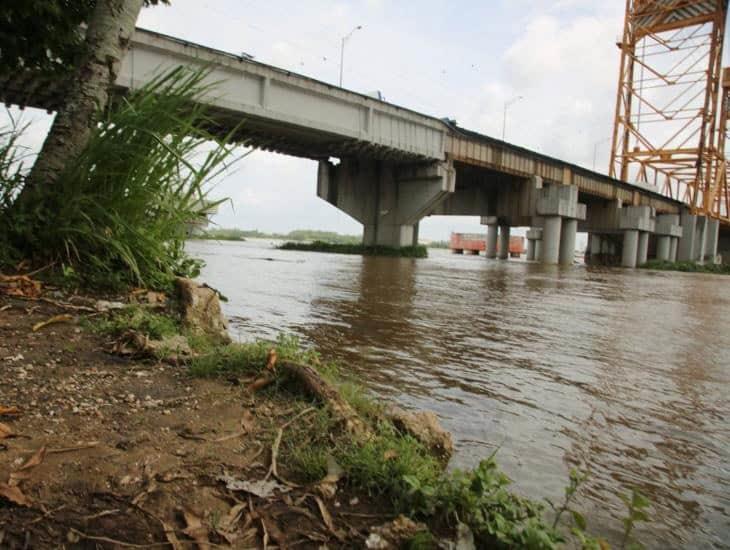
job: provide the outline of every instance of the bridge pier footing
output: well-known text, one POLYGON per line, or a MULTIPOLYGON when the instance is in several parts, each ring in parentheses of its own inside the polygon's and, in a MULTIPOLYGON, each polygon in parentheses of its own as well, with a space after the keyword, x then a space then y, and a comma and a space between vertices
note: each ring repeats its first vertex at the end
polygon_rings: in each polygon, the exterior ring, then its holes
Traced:
POLYGON ((319 161, 317 195, 363 224, 363 244, 370 246, 406 247, 416 245, 418 238, 418 222, 455 190, 455 180, 453 166, 449 163, 403 163, 361 159, 343 159, 337 166, 327 161, 319 161))
POLYGON ((541 253, 539 258, 542 263, 553 264, 572 265, 574 261, 574 252, 578 220, 585 219, 586 215, 586 205, 578 203, 578 190, 577 186, 557 185, 540 189, 540 193, 536 202, 536 212, 542 227, 540 243, 541 253))

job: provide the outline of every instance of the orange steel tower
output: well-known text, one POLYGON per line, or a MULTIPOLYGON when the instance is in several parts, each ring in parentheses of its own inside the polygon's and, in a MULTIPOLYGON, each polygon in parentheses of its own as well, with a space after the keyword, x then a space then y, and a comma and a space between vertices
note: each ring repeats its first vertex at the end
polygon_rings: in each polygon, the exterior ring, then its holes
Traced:
POLYGON ((730 213, 725 165, 725 139, 728 113, 727 104, 730 80, 724 81, 721 94, 721 60, 728 0, 627 0, 624 31, 620 47, 621 59, 610 167, 610 175, 622 180, 652 185, 669 196, 686 202, 692 211, 727 219, 730 213))

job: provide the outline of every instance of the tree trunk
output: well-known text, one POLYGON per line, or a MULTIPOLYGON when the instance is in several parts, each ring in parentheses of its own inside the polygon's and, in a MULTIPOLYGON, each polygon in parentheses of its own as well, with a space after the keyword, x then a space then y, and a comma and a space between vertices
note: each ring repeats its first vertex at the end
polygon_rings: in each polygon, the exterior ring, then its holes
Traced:
POLYGON ((98 0, 89 21, 86 33, 86 48, 85 57, 75 73, 63 108, 59 110, 27 181, 23 194, 34 188, 55 183, 66 163, 76 158, 82 152, 97 121, 98 113, 107 106, 111 86, 116 79, 124 55, 127 49, 144 0, 98 0))

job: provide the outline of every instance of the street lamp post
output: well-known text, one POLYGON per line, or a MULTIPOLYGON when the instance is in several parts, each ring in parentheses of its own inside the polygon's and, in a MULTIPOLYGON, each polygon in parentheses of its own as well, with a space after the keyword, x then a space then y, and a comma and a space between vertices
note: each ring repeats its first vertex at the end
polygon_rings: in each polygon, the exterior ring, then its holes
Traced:
POLYGON ((343 83, 343 76, 344 56, 344 52, 346 41, 358 30, 362 29, 362 25, 359 25, 354 28, 346 35, 341 39, 341 53, 340 68, 339 83, 339 87, 342 87, 343 83))
POLYGON ((522 99, 523 99, 523 96, 518 96, 510 100, 505 102, 504 105, 503 119, 502 138, 503 142, 505 140, 506 132, 506 126, 507 110, 509 106, 522 99))

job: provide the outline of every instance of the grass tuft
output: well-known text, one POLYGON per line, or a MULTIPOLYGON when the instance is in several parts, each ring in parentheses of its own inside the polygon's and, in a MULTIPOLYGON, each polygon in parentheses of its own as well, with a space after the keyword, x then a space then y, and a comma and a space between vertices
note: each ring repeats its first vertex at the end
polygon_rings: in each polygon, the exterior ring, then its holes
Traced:
POLYGON ((29 259, 40 266, 50 264, 73 276, 67 281, 88 286, 120 289, 131 285, 168 289, 176 275, 196 276, 201 264, 185 255, 184 244, 190 225, 204 218, 207 212, 218 203, 208 199, 206 183, 224 170, 231 153, 228 140, 211 134, 207 129, 215 127, 198 100, 211 89, 203 83, 205 72, 180 68, 161 75, 142 88, 115 102, 93 130, 87 146, 80 156, 68 163, 53 186, 39 185, 18 194, 24 183, 24 171, 17 172, 17 140, 23 128, 12 127, 0 133, 0 249, 5 250, 3 261, 29 259))

